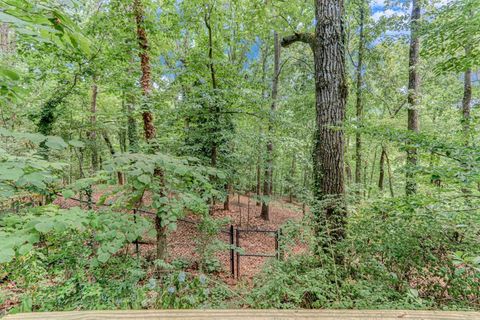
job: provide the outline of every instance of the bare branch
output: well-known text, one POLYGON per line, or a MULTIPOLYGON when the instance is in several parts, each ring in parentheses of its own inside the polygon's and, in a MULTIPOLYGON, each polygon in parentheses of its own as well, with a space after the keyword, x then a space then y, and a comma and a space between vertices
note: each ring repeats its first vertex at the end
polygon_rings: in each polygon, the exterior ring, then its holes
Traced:
POLYGON ((303 42, 309 44, 312 49, 312 51, 315 43, 315 37, 313 33, 294 33, 293 35, 287 36, 282 39, 281 44, 282 47, 287 47, 296 42, 303 42))

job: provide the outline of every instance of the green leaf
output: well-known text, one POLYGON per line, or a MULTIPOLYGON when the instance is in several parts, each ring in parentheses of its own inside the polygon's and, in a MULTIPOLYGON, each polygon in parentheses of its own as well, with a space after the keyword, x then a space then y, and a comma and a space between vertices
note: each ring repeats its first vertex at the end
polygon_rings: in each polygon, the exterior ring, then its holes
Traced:
POLYGON ((10 180, 15 181, 19 179, 19 178, 23 176, 24 172, 22 169, 18 168, 10 168, 0 167, 0 180, 10 180))
POLYGON ((23 176, 22 179, 24 184, 25 183, 30 184, 40 189, 44 189, 46 188, 46 184, 43 181, 45 177, 40 173, 38 172, 34 172, 23 176))
POLYGON ((85 146, 85 145, 82 141, 76 140, 73 140, 69 141, 69 144, 74 147, 79 148, 84 148, 85 146))
POLYGON ((145 174, 143 174, 137 177, 138 181, 139 181, 145 184, 149 184, 151 181, 151 177, 145 174))
POLYGON ((73 197, 75 194, 75 192, 69 189, 62 190, 62 195, 65 199, 69 199, 73 197))
POLYGON ((62 138, 54 136, 48 136, 45 145, 50 148, 53 149, 57 150, 61 150, 67 147, 68 146, 62 138))
POLYGON ((97 258, 99 262, 104 263, 110 258, 110 254, 106 252, 101 252, 98 256, 97 258))
POLYGON ((6 263, 11 261, 15 255, 15 253, 13 249, 11 248, 5 248, 0 251, 0 264, 2 263, 6 263))
POLYGON ((40 232, 43 233, 48 233, 53 227, 54 226, 52 222, 50 221, 46 221, 48 222, 42 222, 35 225, 35 229, 40 232))
POLYGON ((21 255, 24 255, 31 251, 33 249, 33 245, 29 243, 23 245, 18 249, 18 253, 21 255))
POLYGON ((20 78, 20 76, 14 71, 12 69, 5 66, 0 66, 0 73, 1 73, 13 80, 19 80, 20 78))

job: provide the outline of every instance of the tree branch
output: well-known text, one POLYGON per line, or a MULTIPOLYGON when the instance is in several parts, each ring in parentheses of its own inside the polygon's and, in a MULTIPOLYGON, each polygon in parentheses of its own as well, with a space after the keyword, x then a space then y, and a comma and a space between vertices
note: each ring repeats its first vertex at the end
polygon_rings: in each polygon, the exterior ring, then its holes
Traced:
POLYGON ((294 33, 293 35, 287 36, 282 38, 281 45, 283 47, 287 47, 296 42, 303 42, 309 44, 312 49, 313 49, 315 42, 315 37, 313 33, 294 33))

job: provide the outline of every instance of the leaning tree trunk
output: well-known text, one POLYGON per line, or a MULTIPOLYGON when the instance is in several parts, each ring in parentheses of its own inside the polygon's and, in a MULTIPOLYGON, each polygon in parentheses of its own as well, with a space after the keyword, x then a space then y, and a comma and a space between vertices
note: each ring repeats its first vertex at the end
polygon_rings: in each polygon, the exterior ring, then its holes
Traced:
MULTIPOLYGON (((141 62, 141 69, 142 73, 140 81, 144 98, 146 101, 151 93, 151 71, 148 40, 146 31, 144 27, 144 12, 141 0, 134 0, 134 9, 137 31, 137 38, 140 49, 139 55, 141 62)), ((156 136, 156 132, 153 119, 153 115, 148 107, 144 107, 143 109, 142 115, 144 127, 144 135, 146 140, 149 144, 149 152, 153 153, 157 150, 153 143, 156 136)), ((166 256, 167 245, 166 228, 162 224, 162 220, 158 213, 155 217, 156 241, 157 242, 156 255, 157 259, 164 260, 166 256)), ((153 174, 158 177, 163 187, 164 174, 163 170, 156 168, 153 174)))
MULTIPOLYGON (((408 113, 408 130, 414 133, 419 133, 419 128, 418 100, 420 85, 420 79, 418 70, 420 46, 420 42, 418 26, 421 15, 421 11, 420 0, 412 0, 411 27, 411 33, 409 59, 409 72, 408 95, 408 102, 409 106, 408 113)), ((407 151, 406 186, 406 195, 412 195, 417 193, 417 185, 415 177, 415 172, 418 160, 417 148, 413 146, 411 142, 408 142, 407 151)))
MULTIPOLYGON (((360 4, 360 30, 358 52, 358 60, 356 68, 356 114, 358 125, 357 129, 361 128, 363 120, 363 104, 362 95, 363 75, 362 71, 363 67, 364 51, 365 36, 364 34, 365 12, 365 5, 364 0, 362 0, 360 4)), ((359 188, 362 182, 362 141, 361 132, 357 130, 356 134, 355 141, 356 148, 355 155, 356 159, 355 164, 355 183, 357 188, 359 188)), ((357 195, 360 195, 361 193, 360 189, 357 191, 357 195)))
POLYGON ((273 116, 276 110, 277 97, 278 93, 278 83, 280 72, 280 45, 277 32, 274 32, 274 71, 272 83, 272 90, 271 97, 272 101, 270 109, 270 114, 268 126, 268 132, 266 154, 264 177, 263 198, 261 212, 261 218, 266 221, 270 220, 270 212, 269 203, 272 195, 273 177, 273 141, 271 136, 273 129, 273 116))
POLYGON ((308 43, 314 52, 315 76, 316 110, 316 127, 313 156, 314 197, 316 202, 314 210, 315 230, 318 239, 317 246, 318 251, 325 249, 331 244, 335 244, 343 239, 345 235, 346 212, 344 180, 344 132, 342 128, 345 117, 346 100, 348 91, 345 70, 345 36, 343 19, 344 9, 343 0, 316 0, 316 29, 315 34, 306 33, 296 33, 283 39, 281 45, 286 46, 298 41, 308 43))

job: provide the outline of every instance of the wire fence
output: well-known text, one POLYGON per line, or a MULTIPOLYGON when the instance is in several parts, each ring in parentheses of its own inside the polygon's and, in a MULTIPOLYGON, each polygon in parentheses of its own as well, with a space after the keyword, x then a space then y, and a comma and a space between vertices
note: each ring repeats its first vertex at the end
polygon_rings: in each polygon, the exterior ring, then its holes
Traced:
MULTIPOLYGON (((232 224, 226 229, 220 229, 220 232, 228 235, 229 247, 229 269, 231 277, 238 279, 241 277, 241 257, 271 258, 282 259, 282 253, 279 245, 282 234, 281 229, 269 229, 245 228, 237 227, 232 224), (242 248, 241 238, 242 234, 251 234, 254 233, 271 234, 274 238, 274 254, 245 252, 242 248)), ((67 199, 83 204, 82 203, 87 205, 89 209, 104 207, 112 207, 112 204, 100 204, 94 203, 90 200, 85 200, 71 197, 67 199)), ((136 208, 134 209, 129 209, 133 214, 135 220, 138 213, 155 217, 156 213, 144 209, 136 208)), ((178 221, 197 226, 201 222, 192 219, 184 218, 179 218, 178 221)), ((142 242, 137 239, 134 241, 136 254, 138 255, 140 251, 140 245, 149 244, 148 242, 142 242)), ((58 194, 59 197, 65 199, 62 195, 58 194)))

